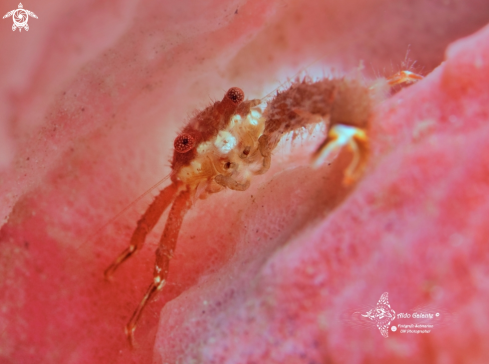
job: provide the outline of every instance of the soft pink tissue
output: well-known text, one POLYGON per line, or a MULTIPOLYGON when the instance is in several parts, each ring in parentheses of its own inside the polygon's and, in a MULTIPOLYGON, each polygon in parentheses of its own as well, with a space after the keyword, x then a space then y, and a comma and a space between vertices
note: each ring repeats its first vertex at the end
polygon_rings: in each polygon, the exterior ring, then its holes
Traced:
MULTIPOLYGON (((52 1, 21 3, 39 18, 28 17, 29 31, 12 31, 12 17, 0 20, 0 363, 413 363, 486 363, 489 359, 486 337, 489 326, 489 143, 489 6, 486 1, 303 1, 79 1, 75 3, 52 1), (360 71, 364 78, 388 77, 405 66, 427 76, 377 105, 371 121, 371 157, 364 175, 356 185, 345 189, 340 182, 349 156, 347 151, 315 171, 307 165, 307 155, 277 153, 272 171, 255 179, 247 192, 225 191, 195 203, 183 224, 166 288, 146 309, 135 333, 136 348, 129 348, 123 329, 151 280, 155 248, 165 222, 165 214, 140 253, 122 266, 109 283, 102 272, 126 246, 139 217, 151 200, 151 193, 100 232, 100 227, 171 171, 169 165, 175 135, 195 112, 220 99, 231 86, 241 87, 248 98, 262 97, 299 75, 342 77, 360 71), (363 314, 375 307, 385 291, 395 315, 423 308, 441 314, 430 333, 410 334, 390 329, 387 339, 363 314)), ((18 8, 18 3, 5 1, 0 4, 2 15, 18 8)), ((398 326, 405 321, 397 316, 390 325, 398 326)))

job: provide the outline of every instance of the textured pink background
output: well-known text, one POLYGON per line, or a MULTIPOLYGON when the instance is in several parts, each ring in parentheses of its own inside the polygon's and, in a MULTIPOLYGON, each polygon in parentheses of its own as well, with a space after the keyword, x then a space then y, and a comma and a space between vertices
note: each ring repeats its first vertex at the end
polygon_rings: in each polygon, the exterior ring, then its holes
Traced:
MULTIPOLYGON (((227 191, 197 203, 185 221, 167 288, 148 308, 136 333, 138 348, 131 352, 121 330, 141 297, 151 277, 154 244, 163 225, 150 237, 146 249, 118 272, 111 283, 103 281, 103 270, 126 245, 138 215, 152 198, 148 197, 94 238, 88 239, 96 229, 169 171, 167 164, 175 134, 193 111, 220 97, 229 86, 241 86, 249 97, 261 97, 302 68, 343 74, 364 63, 366 76, 388 75, 399 69, 410 44, 410 56, 425 75, 443 61, 446 45, 481 28, 489 19, 489 6, 486 1, 378 1, 334 1, 214 1, 202 3, 187 1, 158 2, 100 1, 22 3, 40 18, 29 20, 30 32, 11 32, 11 18, 0 21, 0 217, 4 220, 0 233, 0 362, 10 363, 249 362, 325 363, 330 362, 487 362, 489 354, 483 340, 489 326, 488 300, 488 136, 489 29, 449 47, 447 63, 417 85, 408 88, 378 107, 373 121, 373 158, 364 179, 352 190, 342 189, 339 180, 347 155, 315 172, 284 159, 244 193, 227 191), (433 305, 451 313, 451 321, 430 335, 381 337, 375 327, 361 328, 347 324, 343 314, 363 305, 373 306, 385 290, 396 313, 422 305, 433 305)), ((3 15, 18 6, 14 2, 1 2, 3 15)))

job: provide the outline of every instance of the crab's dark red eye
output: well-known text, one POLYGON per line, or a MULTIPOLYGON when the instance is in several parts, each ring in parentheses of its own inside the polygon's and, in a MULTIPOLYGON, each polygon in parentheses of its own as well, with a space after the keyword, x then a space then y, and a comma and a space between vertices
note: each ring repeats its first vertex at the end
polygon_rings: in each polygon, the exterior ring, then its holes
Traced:
POLYGON ((237 87, 232 87, 234 88, 231 88, 227 91, 226 96, 236 105, 240 104, 244 99, 244 93, 241 89, 237 87))
POLYGON ((179 135, 178 135, 174 142, 174 146, 175 150, 179 153, 185 153, 189 151, 195 147, 195 138, 191 135, 190 134, 183 133, 179 135))

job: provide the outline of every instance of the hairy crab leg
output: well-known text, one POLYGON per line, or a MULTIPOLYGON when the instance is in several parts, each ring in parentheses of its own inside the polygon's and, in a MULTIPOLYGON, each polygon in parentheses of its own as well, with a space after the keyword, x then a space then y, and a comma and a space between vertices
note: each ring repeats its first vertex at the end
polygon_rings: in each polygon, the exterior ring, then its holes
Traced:
POLYGON ((145 295, 126 326, 125 332, 132 348, 134 340, 134 332, 143 311, 149 300, 159 291, 164 287, 169 270, 169 264, 174 252, 183 220, 184 216, 191 206, 192 191, 189 187, 178 194, 174 201, 169 213, 165 227, 156 252, 156 257, 154 273, 154 278, 145 295))
POLYGON ((177 192, 178 192, 179 184, 173 182, 172 184, 163 189, 150 205, 144 214, 137 223, 137 226, 131 238, 129 247, 125 249, 105 271, 104 274, 107 280, 110 278, 120 265, 141 249, 144 244, 145 239, 147 235, 154 227, 163 213, 173 200, 177 192))
MULTIPOLYGON (((338 124, 332 126, 328 133, 328 137, 319 147, 313 155, 311 161, 311 165, 316 168, 331 155, 336 152, 344 146, 348 146, 350 150, 353 154, 353 158, 344 173, 343 184, 348 185, 356 181, 360 176, 367 162, 369 151, 369 141, 367 133, 367 128, 368 124, 366 122, 365 126, 348 125, 338 124)), ((397 73, 387 80, 387 85, 392 86, 407 83, 413 83, 424 78, 423 76, 406 70, 404 70, 397 73)), ((379 85, 374 85, 370 89, 377 87, 379 85)))
POLYGON ((372 102, 369 89, 356 81, 344 79, 327 79, 316 82, 309 82, 305 80, 294 84, 287 90, 280 93, 270 102, 265 112, 266 121, 265 129, 259 140, 259 149, 264 158, 270 156, 283 134, 296 130, 306 125, 322 121, 329 125, 328 136, 311 158, 313 167, 319 166, 330 155, 347 144, 354 153, 352 162, 345 172, 344 184, 349 184, 360 175, 368 155, 368 140, 366 132, 370 117, 372 102))

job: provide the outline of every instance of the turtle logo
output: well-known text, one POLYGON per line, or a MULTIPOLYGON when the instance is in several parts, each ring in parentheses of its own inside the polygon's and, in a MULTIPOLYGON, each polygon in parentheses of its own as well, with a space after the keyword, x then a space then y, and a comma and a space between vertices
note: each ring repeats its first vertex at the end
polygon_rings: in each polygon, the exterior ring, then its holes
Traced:
POLYGON ((375 322, 381 333, 384 337, 388 338, 388 329, 391 323, 395 318, 395 310, 391 309, 390 305, 388 301, 388 292, 383 293, 378 302, 376 307, 367 312, 366 314, 362 314, 363 317, 367 317, 371 320, 375 322))
POLYGON ((23 5, 19 2, 18 9, 13 10, 4 15, 3 18, 4 19, 8 17, 13 16, 13 23, 12 30, 14 31, 18 28, 20 33, 22 28, 24 28, 27 32, 29 29, 29 27, 27 23, 28 21, 29 15, 37 19, 38 18, 33 12, 23 9, 23 5))

